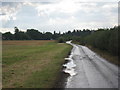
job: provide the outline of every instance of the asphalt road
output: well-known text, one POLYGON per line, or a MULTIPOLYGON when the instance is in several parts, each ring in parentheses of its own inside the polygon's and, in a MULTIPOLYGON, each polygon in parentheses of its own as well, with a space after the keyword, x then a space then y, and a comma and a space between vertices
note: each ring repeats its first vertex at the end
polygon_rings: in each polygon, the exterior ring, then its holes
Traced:
POLYGON ((63 71, 70 74, 70 78, 69 76, 66 83, 66 88, 118 88, 118 68, 117 66, 110 63, 103 58, 98 55, 92 51, 88 48, 84 46, 74 44, 69 41, 70 42, 66 42, 69 44, 73 46, 73 48, 71 52, 71 56, 70 54, 69 58, 64 58, 67 60, 69 60, 70 61, 66 64, 62 66, 64 66, 67 68, 63 71))

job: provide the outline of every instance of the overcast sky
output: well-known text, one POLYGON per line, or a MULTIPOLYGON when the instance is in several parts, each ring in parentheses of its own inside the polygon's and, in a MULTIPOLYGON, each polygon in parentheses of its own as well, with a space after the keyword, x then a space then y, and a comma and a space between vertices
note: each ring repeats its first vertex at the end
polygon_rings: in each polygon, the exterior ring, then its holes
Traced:
POLYGON ((0 6, 0 25, 1 23, 0 30, 1 32, 5 32, 9 31, 13 33, 14 31, 14 27, 17 26, 20 30, 24 31, 27 29, 32 28, 40 30, 42 32, 51 32, 55 31, 60 32, 58 31, 64 32, 70 30, 72 31, 74 29, 92 29, 102 28, 113 27, 116 25, 118 25, 118 0, 99 0, 99 3, 98 0, 52 0, 39 0, 39 2, 35 0, 34 1, 34 2, 30 0, 21 0, 23 1, 19 0, 16 3, 15 0, 4 0, 4 2, 2 1, 0 6))

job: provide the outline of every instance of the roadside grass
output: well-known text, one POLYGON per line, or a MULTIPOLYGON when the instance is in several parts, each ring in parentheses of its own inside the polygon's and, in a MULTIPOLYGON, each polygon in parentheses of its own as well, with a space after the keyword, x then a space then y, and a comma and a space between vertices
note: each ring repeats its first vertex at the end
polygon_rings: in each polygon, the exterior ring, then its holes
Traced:
POLYGON ((69 50, 69 48, 66 48, 66 49, 62 51, 62 52, 57 54, 56 56, 52 58, 51 63, 50 61, 49 65, 45 66, 41 71, 36 71, 38 72, 33 73, 33 75, 31 75, 27 82, 28 82, 30 83, 25 83, 25 87, 29 87, 29 86, 33 87, 42 88, 47 87, 45 88, 50 88, 54 87, 55 84, 57 79, 59 78, 55 76, 57 75, 58 77, 59 75, 60 69, 64 61, 64 59, 61 63, 61 61, 64 57, 68 57, 66 55, 68 54, 69 50), (50 83, 53 82, 55 83, 50 83))
MULTIPOLYGON (((56 80, 58 79, 61 67, 64 62, 64 58, 67 57, 68 54, 71 49, 71 46, 66 44, 61 44, 57 43, 54 41, 48 41, 43 43, 39 45, 38 44, 24 45, 19 43, 19 44, 12 44, 12 41, 9 41, 10 45, 9 45, 7 41, 3 44, 3 65, 2 71, 3 69, 2 83, 3 81, 3 88, 41 88, 50 88, 54 87, 56 80), (5 44, 6 43, 8 44, 5 44)), ((24 41, 23 41, 24 44, 26 42, 24 41)), ((39 41, 39 43, 41 42, 43 41, 39 41)), ((35 44, 36 42, 34 40, 35 44)), ((31 41, 32 42, 33 44, 33 41, 31 41)), ((15 43, 15 41, 13 42, 15 43)), ((16 42, 18 42, 17 40, 16 42)), ((22 41, 20 42, 22 43, 22 41)))
POLYGON ((120 61, 118 60, 118 56, 114 56, 107 52, 93 47, 91 46, 87 46, 87 47, 95 52, 99 55, 104 58, 111 63, 112 63, 116 65, 120 65, 120 61))

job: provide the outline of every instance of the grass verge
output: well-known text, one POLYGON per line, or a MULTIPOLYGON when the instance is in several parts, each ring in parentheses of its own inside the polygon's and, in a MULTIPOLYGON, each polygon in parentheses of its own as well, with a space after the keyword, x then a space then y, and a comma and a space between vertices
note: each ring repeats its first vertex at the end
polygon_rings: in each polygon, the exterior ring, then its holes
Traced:
POLYGON ((91 46, 87 46, 87 47, 95 52, 99 55, 104 58, 111 63, 112 63, 116 65, 120 65, 120 61, 118 60, 118 56, 114 56, 107 52, 93 47, 91 46))
MULTIPOLYGON (((118 56, 115 56, 107 52, 93 47, 89 45, 86 45, 88 48, 95 52, 99 55, 104 58, 111 63, 112 63, 118 66, 120 65, 120 60, 119 62, 118 56)), ((75 41, 72 43, 79 44, 81 44, 79 42, 75 42, 75 41)))

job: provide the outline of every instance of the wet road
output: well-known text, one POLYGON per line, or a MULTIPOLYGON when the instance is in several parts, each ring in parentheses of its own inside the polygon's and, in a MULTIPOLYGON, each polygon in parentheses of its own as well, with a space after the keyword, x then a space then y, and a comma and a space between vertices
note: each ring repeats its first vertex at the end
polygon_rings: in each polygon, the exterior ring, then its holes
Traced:
POLYGON ((69 76, 68 79, 66 83, 66 88, 118 88, 118 67, 108 62, 104 59, 92 51, 88 48, 84 46, 73 44, 71 42, 67 42, 67 43, 72 45, 73 47, 73 48, 71 52, 71 56, 70 54, 69 58, 64 58, 67 60, 69 60, 70 61, 66 64, 62 66, 64 66, 67 68, 63 71, 70 74, 70 78, 69 76))

